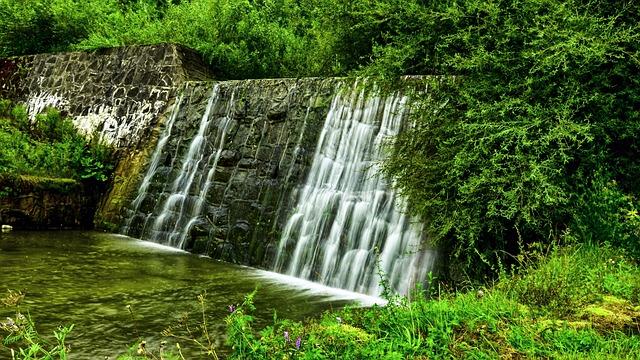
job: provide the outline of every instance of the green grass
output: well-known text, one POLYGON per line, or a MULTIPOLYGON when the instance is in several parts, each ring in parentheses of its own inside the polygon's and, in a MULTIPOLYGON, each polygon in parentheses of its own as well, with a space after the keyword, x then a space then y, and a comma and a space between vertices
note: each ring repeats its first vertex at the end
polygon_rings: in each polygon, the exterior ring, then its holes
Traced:
POLYGON ((501 358, 626 359, 637 358, 640 353, 640 270, 636 263, 628 259, 623 251, 607 246, 583 246, 561 247, 546 254, 532 255, 519 273, 504 275, 488 288, 436 295, 430 299, 423 293, 412 299, 393 298, 388 305, 369 308, 351 308, 325 314, 321 319, 299 322, 280 320, 255 334, 251 328, 251 299, 228 318, 230 343, 234 348, 232 358, 273 359, 443 359, 454 358, 487 359, 501 358), (294 342, 300 336, 300 348, 294 342))

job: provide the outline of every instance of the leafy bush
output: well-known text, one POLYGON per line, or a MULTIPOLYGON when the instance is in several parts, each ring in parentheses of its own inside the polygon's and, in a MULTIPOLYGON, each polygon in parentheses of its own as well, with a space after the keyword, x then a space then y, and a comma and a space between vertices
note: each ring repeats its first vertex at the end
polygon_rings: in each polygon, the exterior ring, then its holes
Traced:
POLYGON ((148 0, 92 0, 84 2, 73 0, 45 0, 12 2, 5 0, 0 2, 0 56, 18 55, 74 49, 91 49, 136 44, 179 43, 198 50, 211 65, 218 78, 249 78, 343 74, 368 60, 376 37, 372 38, 370 28, 353 31, 354 22, 349 12, 354 7, 350 2, 330 0, 315 1, 269 0, 250 1, 246 0, 194 0, 190 1, 148 0), (349 33, 360 34, 356 37, 345 38, 349 33))
POLYGON ((574 315, 588 304, 596 302, 603 296, 610 295, 637 303, 640 299, 640 272, 636 264, 629 260, 623 251, 606 245, 594 247, 595 246, 581 244, 554 250, 549 254, 538 252, 526 259, 522 257, 524 265, 521 272, 503 280, 496 287, 523 304, 534 307, 548 315, 559 317, 574 315))
POLYGON ((47 109, 44 113, 37 115, 34 121, 30 120, 24 106, 16 105, 10 112, 6 110, 0 116, 0 173, 52 177, 64 177, 82 181, 97 181, 101 182, 107 180, 113 168, 112 150, 95 139, 88 140, 78 134, 70 119, 61 115, 59 111, 52 109, 47 109))
POLYGON ((604 182, 601 178, 596 178, 595 182, 581 194, 578 204, 578 210, 572 224, 571 229, 575 231, 578 237, 590 243, 606 243, 626 249, 630 255, 640 259, 640 216, 637 211, 640 206, 636 197, 623 191, 615 181, 604 182))
MULTIPOLYGON (((100 2, 94 1, 54 0, 2 0, 0 4, 0 57, 45 52, 51 52, 65 50, 72 44, 87 36, 94 15, 98 14, 104 7, 95 7, 100 2)), ((99 1, 105 4, 111 2, 99 1)))
POLYGON ((412 203, 414 211, 425 219, 434 238, 451 258, 451 274, 476 277, 495 272, 500 264, 509 263, 529 243, 542 241, 548 243, 557 240, 574 220, 581 207, 597 184, 615 181, 624 195, 636 193, 639 164, 637 135, 640 129, 640 89, 636 73, 640 70, 638 41, 640 34, 637 9, 615 1, 609 8, 597 2, 530 0, 465 1, 460 4, 411 2, 409 6, 391 0, 372 2, 372 9, 363 9, 360 22, 381 24, 387 30, 383 43, 374 48, 375 60, 365 73, 374 75, 380 73, 393 77, 407 72, 462 75, 451 82, 434 78, 416 113, 415 125, 399 137, 385 169, 412 203))
POLYGON ((296 1, 282 0, 264 0, 258 1, 236 0, 231 1, 211 0, 197 0, 174 5, 170 4, 160 8, 153 3, 142 1, 131 4, 126 10, 114 12, 107 17, 101 17, 95 29, 75 48, 86 49, 131 44, 143 44, 169 42, 183 44, 200 51, 206 60, 211 64, 216 75, 223 78, 244 78, 293 76, 306 72, 312 73, 315 66, 305 58, 310 44, 305 34, 311 23, 302 21, 302 10, 296 1))

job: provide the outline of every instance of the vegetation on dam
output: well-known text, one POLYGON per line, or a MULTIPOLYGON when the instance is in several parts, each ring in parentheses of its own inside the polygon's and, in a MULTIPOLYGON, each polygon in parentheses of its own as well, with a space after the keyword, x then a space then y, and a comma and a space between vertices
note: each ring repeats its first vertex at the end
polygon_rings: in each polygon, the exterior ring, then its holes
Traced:
POLYGON ((430 239, 441 249, 443 291, 434 280, 424 294, 411 299, 393 300, 386 307, 333 313, 304 324, 278 321, 257 335, 250 327, 250 300, 228 317, 229 340, 238 358, 341 358, 472 357, 633 358, 640 350, 638 328, 640 237, 639 193, 640 155, 640 7, 636 0, 605 1, 553 0, 432 1, 412 0, 321 1, 265 0, 119 1, 113 0, 0 1, 0 56, 68 50, 87 50, 130 44, 180 43, 199 51, 221 80, 293 76, 372 76, 391 83, 401 75, 433 75, 427 92, 418 96, 412 125, 393 141, 383 170, 410 202, 411 213, 424 219, 430 239))
POLYGON ((55 109, 48 109, 44 112, 36 115, 34 120, 30 119, 25 107, 21 105, 14 105, 8 100, 0 100, 0 147, 2 151, 0 155, 0 173, 5 176, 27 176, 33 179, 42 178, 58 179, 106 181, 112 169, 111 153, 109 148, 100 144, 98 138, 88 140, 76 130, 70 118, 64 116, 55 109))

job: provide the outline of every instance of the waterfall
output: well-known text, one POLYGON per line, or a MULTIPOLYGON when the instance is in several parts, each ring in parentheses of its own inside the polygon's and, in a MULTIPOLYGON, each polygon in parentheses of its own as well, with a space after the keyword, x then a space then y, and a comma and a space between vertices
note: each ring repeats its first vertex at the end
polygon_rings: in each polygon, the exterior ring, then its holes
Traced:
POLYGON ((406 215, 406 204, 397 197, 380 174, 377 164, 383 159, 384 140, 391 136, 397 134, 408 112, 407 97, 396 94, 388 96, 368 95, 355 84, 348 94, 343 94, 337 89, 321 133, 308 177, 300 192, 296 207, 286 224, 277 249, 274 271, 357 292, 378 295, 383 291, 379 274, 384 274, 391 291, 406 294, 417 284, 423 283, 433 261, 433 253, 422 248, 422 227, 406 215))
MULTIPOLYGON (((178 168, 174 169, 173 160, 170 170, 174 177, 167 180, 161 195, 152 212, 147 214, 139 237, 162 244, 184 249, 191 228, 198 223, 205 203, 205 199, 211 185, 217 165, 224 147, 226 136, 232 122, 231 112, 235 94, 232 92, 230 101, 220 101, 219 83, 213 88, 198 126, 197 132, 189 142, 188 150, 176 161, 178 168), (213 113, 218 105, 225 106, 224 112, 226 116, 214 119, 213 113)), ((165 157, 166 145, 174 137, 182 139, 178 136, 172 136, 172 130, 184 97, 182 93, 177 101, 165 128, 151 157, 150 164, 135 199, 132 203, 130 214, 121 230, 126 234, 132 234, 131 225, 145 199, 157 197, 148 188, 158 173, 161 159, 165 157)))
POLYGON ((151 157, 150 163, 136 196, 132 203, 132 207, 129 216, 120 230, 121 233, 125 234, 129 234, 130 227, 143 201, 148 195, 149 186, 158 169, 163 152, 172 134, 173 125, 177 117, 184 98, 184 91, 179 96, 172 109, 171 114, 161 134, 155 149, 151 157))
POLYGON ((272 266, 275 271, 335 287, 378 296, 386 283, 390 291, 406 294, 416 285, 424 282, 433 261, 433 252, 423 246, 425 238, 420 223, 406 215, 406 206, 380 174, 378 165, 384 158, 385 140, 399 132, 407 121, 409 110, 409 99, 400 93, 383 96, 375 91, 367 93, 356 83, 350 88, 332 81, 304 80, 302 85, 295 80, 249 80, 211 84, 189 84, 177 98, 160 135, 137 193, 131 202, 121 230, 126 234, 173 247, 195 249, 217 258, 252 265, 272 266))
POLYGON ((233 93, 228 104, 227 115, 218 121, 214 131, 210 130, 213 120, 211 114, 219 99, 219 85, 216 83, 210 97, 199 125, 198 132, 190 143, 188 151, 181 161, 182 167, 172 185, 167 197, 159 208, 158 215, 155 219, 150 230, 143 230, 143 236, 155 242, 180 248, 185 246, 186 239, 191 228, 198 220, 219 159, 224 146, 226 134, 232 119, 229 113, 234 102, 233 93), (207 156, 208 143, 212 143, 216 150, 207 156), (197 195, 192 195, 193 191, 197 191, 197 195))

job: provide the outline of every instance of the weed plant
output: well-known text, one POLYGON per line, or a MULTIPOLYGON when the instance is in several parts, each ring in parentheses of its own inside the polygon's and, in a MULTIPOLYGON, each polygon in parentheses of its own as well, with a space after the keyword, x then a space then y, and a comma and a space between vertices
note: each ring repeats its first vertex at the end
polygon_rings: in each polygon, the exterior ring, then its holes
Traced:
POLYGON ((12 317, 7 317, 4 321, 0 321, 0 354, 10 354, 12 360, 66 360, 69 350, 65 342, 67 335, 73 330, 73 325, 58 328, 53 334, 54 340, 52 341, 40 335, 37 330, 34 322, 27 311, 25 315, 21 309, 20 304, 24 298, 24 293, 9 290, 5 296, 0 301, 1 305, 15 309, 15 315, 12 317))
MULTIPOLYGON (((8 100, 0 100, 0 174, 4 180, 3 183, 10 183, 15 186, 19 186, 21 182, 45 186, 65 186, 65 181, 45 181, 41 179, 62 178, 88 182, 103 182, 107 180, 113 167, 112 150, 99 142, 97 138, 87 139, 78 133, 69 118, 63 116, 57 109, 48 109, 31 120, 24 106, 11 104, 8 100)), ((12 190, 21 191, 10 187, 2 190, 5 195, 10 194, 12 190)))

